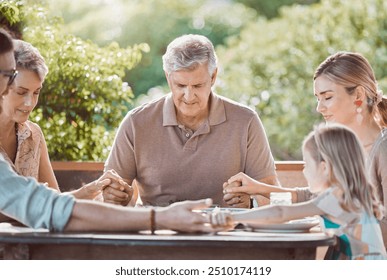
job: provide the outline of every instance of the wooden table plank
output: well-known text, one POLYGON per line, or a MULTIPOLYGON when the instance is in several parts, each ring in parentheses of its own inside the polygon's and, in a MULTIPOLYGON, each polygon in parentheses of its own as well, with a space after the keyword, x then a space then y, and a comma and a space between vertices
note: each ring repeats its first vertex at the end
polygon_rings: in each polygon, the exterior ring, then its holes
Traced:
POLYGON ((28 230, 21 232, 12 232, 16 227, 10 227, 6 230, 0 228, 0 243, 5 244, 5 252, 4 257, 8 259, 102 259, 131 259, 144 260, 161 259, 170 260, 174 259, 197 260, 217 259, 221 260, 236 259, 316 259, 316 248, 324 246, 330 246, 335 243, 335 239, 320 232, 298 233, 266 233, 239 231, 229 232, 223 232, 216 234, 180 234, 170 231, 157 231, 154 236, 147 232, 139 233, 56 233, 28 230))

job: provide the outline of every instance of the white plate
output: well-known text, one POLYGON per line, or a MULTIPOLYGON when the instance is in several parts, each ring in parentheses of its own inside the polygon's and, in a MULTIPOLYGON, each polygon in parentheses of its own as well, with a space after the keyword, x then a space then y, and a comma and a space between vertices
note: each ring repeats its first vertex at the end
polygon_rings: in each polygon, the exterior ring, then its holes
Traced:
POLYGON ((248 223, 247 226, 255 231, 264 232, 275 232, 282 233, 287 232, 292 233, 303 232, 307 232, 313 227, 319 224, 319 219, 315 218, 303 218, 305 219, 292 220, 288 222, 280 224, 266 224, 248 223))

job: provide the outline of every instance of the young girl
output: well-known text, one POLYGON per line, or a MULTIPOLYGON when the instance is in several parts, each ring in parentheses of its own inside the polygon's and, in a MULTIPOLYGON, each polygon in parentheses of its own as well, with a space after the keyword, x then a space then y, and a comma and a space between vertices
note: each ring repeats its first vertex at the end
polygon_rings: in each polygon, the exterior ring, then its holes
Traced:
MULTIPOLYGON (((352 131, 340 125, 318 126, 305 140, 303 146, 303 155, 305 163, 304 174, 309 184, 311 192, 318 196, 308 201, 287 206, 276 205, 272 206, 265 206, 254 210, 231 214, 218 213, 213 215, 212 220, 213 225, 224 225, 230 220, 237 222, 246 222, 279 223, 308 216, 319 215, 323 218, 325 231, 330 231, 338 237, 338 244, 333 249, 333 253, 330 257, 334 259, 386 259, 387 257, 378 220, 383 216, 382 209, 375 187, 369 183, 365 167, 365 161, 360 142, 352 131)), ((249 193, 262 193, 261 188, 265 188, 264 184, 256 181, 243 174, 238 174, 244 189, 250 188, 249 193)), ((233 192, 235 188, 225 189, 225 192, 233 192)))

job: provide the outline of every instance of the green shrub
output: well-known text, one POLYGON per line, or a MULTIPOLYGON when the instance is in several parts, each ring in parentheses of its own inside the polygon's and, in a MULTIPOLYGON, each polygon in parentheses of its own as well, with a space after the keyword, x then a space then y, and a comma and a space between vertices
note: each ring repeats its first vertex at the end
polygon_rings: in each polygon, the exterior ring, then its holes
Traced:
POLYGON ((362 1, 340 0, 324 0, 319 4, 308 6, 295 6, 282 9, 280 17, 272 20, 260 19, 253 23, 242 31, 240 35, 231 38, 227 41, 227 46, 218 48, 218 55, 224 68, 220 74, 216 90, 220 93, 242 102, 254 108, 259 114, 265 126, 274 155, 278 159, 301 159, 300 145, 303 139, 316 122, 322 121, 319 114, 315 112, 316 102, 313 92, 313 74, 318 65, 328 56, 340 50, 360 52, 368 58, 374 69, 381 88, 386 91, 387 83, 387 1, 381 0, 366 0, 362 1))
POLYGON ((162 57, 168 44, 175 38, 183 34, 194 33, 208 36, 215 45, 222 44, 227 36, 238 34, 243 26, 256 17, 256 11, 238 3, 230 1, 196 0, 154 0, 138 1, 116 0, 103 1, 85 0, 81 1, 51 0, 52 14, 62 14, 67 27, 82 38, 87 38, 98 44, 103 45, 114 40, 123 45, 131 45, 138 42, 146 42, 150 47, 149 53, 145 54, 139 66, 129 73, 125 79, 131 86, 135 95, 146 94, 151 88, 166 84, 165 74, 162 68, 162 57), (104 22, 103 29, 101 32, 101 18, 104 22))
POLYGON ((19 11, 20 19, 24 24, 23 32, 23 39, 31 43, 39 49, 49 68, 49 72, 40 95, 39 104, 29 118, 40 125, 47 140, 49 152, 52 160, 105 160, 114 137, 114 130, 127 112, 133 97, 130 87, 122 80, 125 75, 125 71, 133 68, 141 61, 142 53, 149 49, 145 43, 126 48, 121 48, 114 42, 107 46, 102 48, 89 41, 82 40, 70 34, 66 34, 60 19, 48 17, 46 11, 42 6, 29 1, 21 2, 11 1, 19 11))

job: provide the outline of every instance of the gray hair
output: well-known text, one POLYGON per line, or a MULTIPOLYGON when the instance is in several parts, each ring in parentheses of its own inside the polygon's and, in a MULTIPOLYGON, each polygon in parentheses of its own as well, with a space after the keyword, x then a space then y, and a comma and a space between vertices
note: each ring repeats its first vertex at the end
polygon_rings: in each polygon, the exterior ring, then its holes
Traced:
POLYGON ((188 34, 179 37, 173 40, 168 46, 166 52, 162 57, 163 61, 163 70, 169 74, 172 72, 182 70, 194 70, 200 65, 208 64, 208 70, 211 75, 213 74, 217 67, 217 57, 215 52, 214 47, 210 40, 204 36, 200 35, 188 34))
POLYGON ((48 68, 45 63, 45 61, 38 49, 31 45, 31 44, 21 40, 14 40, 14 54, 17 68, 22 68, 26 70, 32 71, 36 73, 43 82, 48 72, 48 68))

